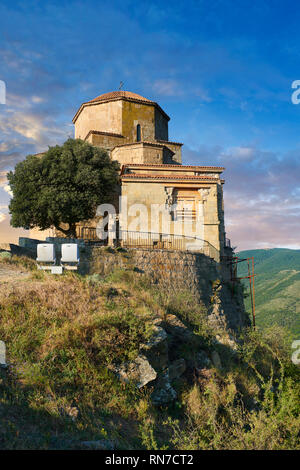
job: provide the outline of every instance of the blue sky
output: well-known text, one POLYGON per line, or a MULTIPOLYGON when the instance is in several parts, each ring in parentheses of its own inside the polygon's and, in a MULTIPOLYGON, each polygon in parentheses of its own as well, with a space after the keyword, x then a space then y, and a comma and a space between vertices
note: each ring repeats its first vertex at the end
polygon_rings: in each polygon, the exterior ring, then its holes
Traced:
POLYGON ((7 209, 9 197, 5 174, 29 153, 42 151, 73 134, 72 118, 80 104, 103 93, 118 89, 120 81, 124 81, 124 88, 157 101, 170 116, 170 138, 184 143, 183 154, 184 162, 189 164, 222 165, 226 166, 225 202, 227 233, 239 248, 250 248, 283 246, 300 248, 300 131, 300 105, 291 104, 292 82, 300 78, 300 9, 290 0, 180 1, 53 1, 2 1, 0 5, 0 79, 7 83, 7 104, 0 106, 0 240, 15 238, 20 233, 9 228, 7 209))

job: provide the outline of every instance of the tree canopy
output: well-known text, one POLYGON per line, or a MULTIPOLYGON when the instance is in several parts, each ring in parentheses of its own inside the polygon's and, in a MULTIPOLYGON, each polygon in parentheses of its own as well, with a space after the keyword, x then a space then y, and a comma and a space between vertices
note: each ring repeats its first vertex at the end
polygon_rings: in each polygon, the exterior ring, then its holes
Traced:
POLYGON ((76 223, 94 217, 98 205, 111 202, 118 183, 118 173, 119 165, 117 161, 112 161, 105 150, 93 146, 79 139, 69 139, 61 146, 50 147, 48 151, 41 157, 30 155, 23 161, 17 164, 14 170, 8 173, 8 181, 13 194, 9 207, 12 226, 30 229, 37 227, 43 230, 54 227, 68 236, 76 237, 76 223))

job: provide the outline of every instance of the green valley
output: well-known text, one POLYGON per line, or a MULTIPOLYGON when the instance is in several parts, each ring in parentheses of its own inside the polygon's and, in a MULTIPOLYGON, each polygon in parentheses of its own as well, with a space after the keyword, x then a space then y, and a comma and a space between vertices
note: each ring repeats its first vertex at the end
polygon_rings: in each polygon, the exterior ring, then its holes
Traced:
MULTIPOLYGON (((237 254, 241 258, 254 257, 255 265, 255 289, 256 311, 256 322, 259 328, 264 328, 276 324, 286 327, 292 334, 295 339, 300 337, 300 250, 296 250, 281 248, 273 249, 261 249, 241 251, 237 254)), ((247 275, 247 263, 239 263, 238 275, 243 276, 247 275)), ((246 309, 251 312, 250 296, 245 299, 246 309)), ((246 280, 247 292, 249 292, 249 284, 246 280)))

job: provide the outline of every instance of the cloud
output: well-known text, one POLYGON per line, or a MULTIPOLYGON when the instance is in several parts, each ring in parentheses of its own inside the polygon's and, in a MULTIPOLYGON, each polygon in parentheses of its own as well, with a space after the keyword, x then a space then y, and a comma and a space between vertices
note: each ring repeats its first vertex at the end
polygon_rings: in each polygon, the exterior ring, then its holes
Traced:
POLYGON ((0 171, 0 187, 4 187, 7 182, 7 178, 6 176, 7 172, 5 171, 0 171))
MULTIPOLYGON (((3 189, 9 196, 13 196, 12 192, 8 183, 7 176, 6 178, 7 172, 5 171, 0 171, 0 189, 3 189)), ((8 206, 6 205, 1 205, 0 203, 0 209, 6 207, 8 206)))
MULTIPOLYGON (((255 149, 250 147, 234 147, 231 149, 229 149, 228 154, 228 158, 234 159, 247 160, 252 160, 255 155, 255 149)), ((226 158, 226 154, 224 157, 226 158)))
POLYGON ((299 181, 300 167, 300 148, 284 153, 269 152, 253 146, 234 147, 227 151, 219 146, 202 146, 197 150, 185 149, 185 163, 209 165, 213 164, 227 167, 224 174, 226 182, 224 187, 225 217, 227 236, 232 239, 232 244, 237 245, 239 249, 271 247, 281 247, 300 248, 300 185, 299 181))
POLYGON ((0 2, 1 31, 3 38, 0 47, 0 78, 7 83, 7 105, 0 108, 0 198, 7 202, 9 197, 5 174, 29 154, 47 150, 48 145, 61 144, 73 131, 71 120, 80 104, 106 91, 117 90, 120 80, 124 80, 126 88, 158 101, 172 118, 170 133, 175 128, 174 140, 186 143, 185 156, 189 163, 226 166, 225 198, 228 231, 238 244, 295 243, 300 192, 298 183, 300 152, 296 147, 299 140, 297 107, 290 103, 290 85, 295 76, 293 57, 295 39, 291 33, 279 38, 278 27, 286 17, 290 23, 287 31, 297 31, 296 21, 292 14, 288 18, 286 10, 278 15, 278 24, 272 24, 276 7, 272 8, 265 2, 252 2, 251 8, 245 8, 237 2, 186 2, 180 0, 169 5, 156 1, 136 3, 127 0, 112 2, 103 0, 102 9, 106 15, 95 15, 98 2, 30 2, 30 9, 19 2, 12 8, 7 2, 0 2), (277 152, 276 139, 281 148, 296 148, 287 153, 277 152), (258 143, 269 133, 269 145, 258 143), (288 48, 290 54, 287 61, 284 53, 288 48), (268 16, 268 29, 264 27, 268 16))
POLYGON ((0 211, 0 223, 4 221, 7 217, 7 214, 1 213, 0 211))
POLYGON ((0 243, 18 243, 18 238, 23 236, 24 237, 28 237, 30 232, 22 229, 17 229, 10 226, 10 218, 7 214, 0 212, 0 243))
POLYGON ((1 143, 0 144, 0 152, 7 152, 5 151, 9 150, 10 146, 10 143, 8 142, 3 142, 1 143))
POLYGON ((46 98, 41 96, 35 95, 30 96, 26 95, 7 93, 7 96, 6 105, 10 108, 15 110, 20 109, 31 109, 37 104, 44 103, 46 100, 46 98))
MULTIPOLYGON (((7 173, 6 171, 1 171, 0 174, 0 188, 1 188, 7 193, 11 196, 13 195, 11 191, 10 187, 8 183, 7 176, 6 177, 7 173)), ((1 210, 1 206, 0 204, 0 208, 1 210)))
POLYGON ((179 96, 183 94, 184 93, 184 89, 183 88, 176 80, 172 79, 158 79, 160 80, 155 80, 153 84, 153 90, 157 95, 164 96, 179 96))
POLYGON ((37 104, 44 102, 45 100, 45 98, 38 96, 32 96, 32 98, 31 99, 33 103, 39 103, 37 104))
POLYGON ((193 97, 199 99, 203 102, 208 103, 212 100, 207 90, 203 87, 198 84, 193 86, 187 87, 184 81, 171 78, 167 78, 165 79, 158 79, 153 82, 152 87, 154 94, 158 96, 165 97, 174 97, 178 98, 183 97, 188 98, 193 97))
POLYGON ((10 184, 7 184, 3 186, 4 191, 8 193, 12 198, 13 194, 9 185, 10 184))
MULTIPOLYGON (((266 199, 252 197, 251 201, 241 195, 232 194, 229 187, 225 192, 225 211, 227 232, 232 240, 233 245, 237 245, 239 249, 259 248, 270 247, 281 247, 300 248, 300 242, 298 234, 300 229, 300 204, 296 207, 291 201, 281 202, 275 197, 266 198, 266 199)), ((230 184, 229 180, 226 185, 230 184)))
MULTIPOLYGON (((13 134, 17 133, 36 144, 45 146, 56 139, 61 139, 62 136, 65 136, 65 130, 60 128, 48 119, 32 112, 14 112, 8 115, 0 117, 0 131, 4 134, 13 134)), ((12 145, 8 141, 5 146, 12 145)))

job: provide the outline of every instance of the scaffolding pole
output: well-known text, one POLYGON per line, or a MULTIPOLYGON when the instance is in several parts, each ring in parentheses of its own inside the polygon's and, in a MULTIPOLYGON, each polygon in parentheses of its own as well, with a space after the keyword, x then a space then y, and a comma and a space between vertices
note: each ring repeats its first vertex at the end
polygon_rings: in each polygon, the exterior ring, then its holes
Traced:
POLYGON ((234 292, 234 283, 243 279, 248 279, 249 281, 250 295, 251 303, 252 317, 252 321, 253 329, 256 330, 255 306, 255 282, 254 261, 254 257, 244 258, 240 258, 237 256, 230 256, 225 258, 227 258, 230 264, 230 270, 232 285, 232 296, 234 292), (238 277, 237 272, 237 265, 241 262, 247 262, 248 276, 238 277))

